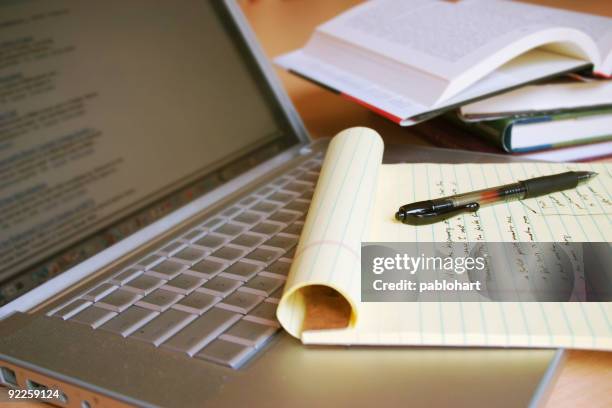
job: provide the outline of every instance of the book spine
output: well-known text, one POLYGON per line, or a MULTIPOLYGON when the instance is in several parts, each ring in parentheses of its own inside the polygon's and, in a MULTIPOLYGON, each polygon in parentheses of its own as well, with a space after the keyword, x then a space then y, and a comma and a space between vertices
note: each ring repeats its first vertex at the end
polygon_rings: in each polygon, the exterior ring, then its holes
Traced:
MULTIPOLYGON (((453 125, 457 128, 463 130, 462 134, 455 135, 455 139, 471 140, 466 144, 466 148, 471 149, 467 146, 476 146, 476 142, 480 146, 483 152, 500 153, 511 153, 504 142, 504 134, 507 127, 501 123, 495 123, 496 126, 489 126, 489 122, 471 122, 467 123, 461 120, 455 112, 444 115, 443 117, 447 122, 453 125)), ((497 121, 489 121, 492 123, 497 121)), ((466 143, 462 141, 461 144, 466 143)))
POLYGON ((487 141, 468 132, 464 131, 460 128, 455 127, 450 131, 444 131, 444 129, 435 129, 427 131, 419 132, 419 136, 438 147, 474 151, 486 153, 492 153, 497 154, 504 153, 503 150, 495 146, 487 141))

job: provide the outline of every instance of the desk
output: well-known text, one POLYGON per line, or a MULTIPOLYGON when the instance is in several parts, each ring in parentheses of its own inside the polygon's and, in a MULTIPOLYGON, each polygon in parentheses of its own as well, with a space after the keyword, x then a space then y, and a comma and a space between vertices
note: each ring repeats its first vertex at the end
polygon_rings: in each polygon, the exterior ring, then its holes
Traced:
MULTIPOLYGON (((330 136, 345 128, 359 125, 371 127, 381 134, 386 143, 413 144, 429 145, 424 133, 436 126, 434 121, 408 128, 402 128, 358 105, 282 70, 276 70, 312 137, 330 136)), ((242 0, 242 7, 267 55, 273 57, 301 46, 306 43, 312 31, 317 25, 361 1, 359 0, 242 0)), ((551 394, 547 407, 612 407, 612 353, 581 351, 570 351, 567 355, 567 361, 551 394)), ((571 0, 532 0, 528 2, 603 15, 612 16, 612 2, 608 0, 586 0, 578 2, 571 0)))
MULTIPOLYGON (((281 70, 276 70, 312 137, 331 136, 345 128, 358 125, 371 127, 379 132, 387 143, 428 145, 428 140, 422 135, 433 124, 429 123, 409 128, 402 128, 362 107, 281 70)), ((315 26, 352 5, 357 4, 359 0, 242 0, 242 7, 254 29, 267 55, 272 57, 299 47, 306 42, 315 26)), ((548 402, 547 407, 612 407, 612 392, 609 387, 612 382, 612 353, 577 351, 570 351, 565 365, 548 402)), ((540 0, 531 2, 547 5, 612 16, 612 3, 608 0, 586 0, 579 2, 568 0, 540 0)), ((48 407, 46 404, 32 402, 16 404, 21 408, 48 407)), ((0 388, 0 407, 8 406, 2 403, 7 390, 0 388)))

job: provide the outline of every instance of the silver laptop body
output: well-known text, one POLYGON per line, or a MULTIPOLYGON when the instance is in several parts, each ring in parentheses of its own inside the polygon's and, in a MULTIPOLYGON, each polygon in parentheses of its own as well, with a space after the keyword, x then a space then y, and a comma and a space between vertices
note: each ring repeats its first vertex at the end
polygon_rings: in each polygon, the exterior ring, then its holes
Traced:
MULTIPOLYGON (((28 291, 0 308, 0 382, 7 387, 49 396, 45 401, 60 406, 314 406, 447 406, 533 406, 542 402, 563 355, 553 350, 305 347, 281 331, 274 313, 316 182, 327 142, 312 142, 257 45, 235 1, 146 2, 137 0, 93 5, 74 1, 36 2, 5 6, 8 11, 27 16, 55 34, 51 43, 33 35, 30 39, 48 47, 48 53, 39 55, 43 66, 49 58, 83 58, 98 64, 83 74, 76 70, 70 77, 76 83, 90 78, 99 89, 79 94, 65 85, 70 98, 63 109, 74 114, 50 126, 53 131, 90 110, 113 113, 99 115, 89 128, 68 134, 73 147, 86 156, 108 130, 140 132, 135 145, 123 144, 126 159, 95 166, 97 180, 123 172, 125 180, 142 180, 141 188, 102 200, 108 207, 125 196, 130 205, 106 215, 104 206, 96 207, 101 221, 82 224, 64 239, 56 225, 57 239, 33 252, 16 252, 2 270, 4 282, 22 282, 11 287, 13 292, 28 291), (69 30, 55 27, 78 16, 77 29, 91 33, 70 46, 69 30), (102 41, 109 51, 96 61, 96 46, 84 50, 87 41, 102 41), (74 258, 77 264, 53 275, 52 266, 74 258), (220 78, 218 82, 201 76, 205 66, 220 78), (146 158, 129 168, 140 150, 146 158), (111 56, 127 63, 117 68, 111 56), (192 147, 181 140, 194 136, 192 147)), ((406 160, 415 151, 393 146, 386 153, 386 161, 406 160)), ((51 91, 63 87, 61 72, 46 72, 51 91)), ((69 199, 58 205, 71 223, 69 199)), ((107 191, 114 192, 120 179, 107 191)))

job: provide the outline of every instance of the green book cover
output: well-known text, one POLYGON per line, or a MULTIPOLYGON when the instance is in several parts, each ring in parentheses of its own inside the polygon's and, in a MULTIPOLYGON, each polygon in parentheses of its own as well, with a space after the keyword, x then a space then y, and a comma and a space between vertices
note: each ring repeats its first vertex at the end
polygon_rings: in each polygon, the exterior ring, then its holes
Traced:
POLYGON ((595 143, 612 139, 612 108, 606 108, 604 109, 586 110, 555 113, 547 113, 528 116, 516 117, 510 117, 494 120, 474 122, 465 122, 455 115, 450 119, 475 132, 481 137, 511 153, 519 153, 563 147, 580 144, 595 143), (532 146, 523 148, 512 148, 512 137, 513 131, 516 127, 555 121, 572 120, 589 117, 594 117, 600 115, 610 115, 610 125, 608 134, 597 135, 587 138, 573 139, 558 143, 543 143, 539 144, 536 139, 532 146))

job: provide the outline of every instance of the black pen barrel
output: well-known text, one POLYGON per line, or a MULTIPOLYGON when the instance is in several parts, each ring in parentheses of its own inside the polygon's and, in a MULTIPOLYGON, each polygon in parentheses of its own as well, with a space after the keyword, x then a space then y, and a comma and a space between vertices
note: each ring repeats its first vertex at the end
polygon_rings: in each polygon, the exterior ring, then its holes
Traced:
POLYGON ((577 187, 583 178, 580 173, 589 173, 587 172, 578 172, 570 171, 563 173, 554 175, 539 177, 519 182, 525 187, 525 193, 524 198, 529 198, 544 195, 577 187))

